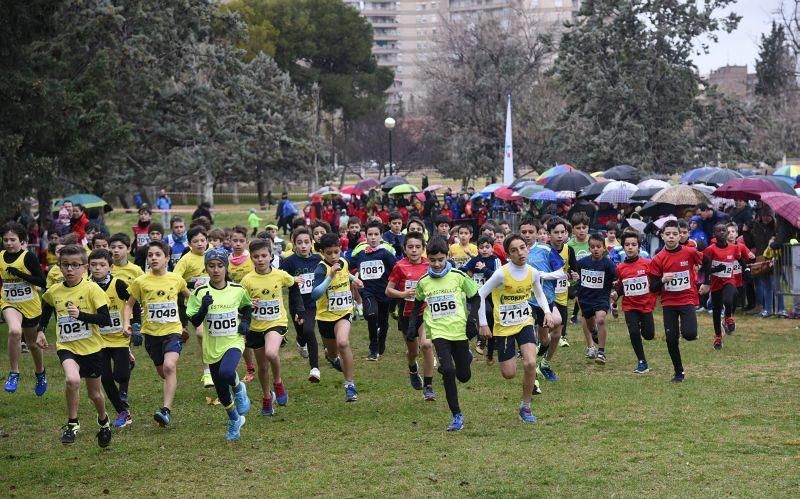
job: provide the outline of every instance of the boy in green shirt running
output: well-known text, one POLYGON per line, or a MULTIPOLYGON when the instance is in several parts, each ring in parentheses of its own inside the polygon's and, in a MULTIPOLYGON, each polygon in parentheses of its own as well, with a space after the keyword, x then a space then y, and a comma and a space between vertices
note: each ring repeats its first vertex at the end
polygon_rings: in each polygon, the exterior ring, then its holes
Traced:
POLYGON ((472 361, 472 355, 469 349, 469 338, 477 336, 477 315, 480 299, 478 292, 479 287, 472 278, 463 272, 454 268, 448 260, 449 245, 445 239, 438 235, 431 238, 426 250, 430 265, 428 273, 418 280, 414 304, 406 334, 408 341, 412 341, 417 337, 419 311, 425 306, 423 318, 428 336, 432 341, 437 354, 447 401, 453 417, 451 424, 447 427, 447 431, 458 431, 463 428, 464 419, 459 406, 456 379, 465 384, 471 377, 470 365, 472 361))
POLYGON ((251 238, 255 238, 258 232, 259 226, 260 228, 260 223, 263 219, 256 214, 256 209, 252 207, 249 211, 248 220, 248 226, 252 229, 251 238))
POLYGON ((209 250, 204 257, 205 269, 209 276, 209 282, 196 288, 190 295, 187 305, 187 315, 194 326, 199 327, 204 321, 202 349, 203 361, 209 365, 212 379, 220 402, 227 411, 229 418, 226 440, 232 441, 240 439, 240 429, 245 423, 245 414, 250 410, 250 403, 244 383, 240 382, 236 369, 240 361, 245 344, 244 335, 249 329, 251 310, 251 298, 245 289, 238 284, 225 281, 228 262, 228 253, 222 248, 209 250), (233 401, 230 395, 233 387, 233 401))

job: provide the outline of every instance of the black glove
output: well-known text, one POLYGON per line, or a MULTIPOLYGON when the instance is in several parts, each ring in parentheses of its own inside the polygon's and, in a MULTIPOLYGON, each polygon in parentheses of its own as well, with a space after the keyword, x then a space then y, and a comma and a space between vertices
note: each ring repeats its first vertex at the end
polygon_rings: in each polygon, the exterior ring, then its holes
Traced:
POLYGON ((466 334, 468 339, 470 340, 478 335, 478 328, 477 321, 473 319, 468 318, 466 326, 466 334))
POLYGON ((724 264, 719 264, 715 266, 710 268, 710 272, 713 273, 722 272, 726 270, 726 265, 724 264))
POLYGON ((238 330, 238 334, 242 335, 246 335, 250 329, 250 322, 251 324, 250 318, 246 318, 242 317, 239 323, 238 330))
POLYGON ((203 316, 207 313, 209 308, 213 303, 213 298, 210 293, 206 293, 203 297, 201 301, 201 306, 199 312, 201 312, 203 316))
POLYGON ((8 267, 7 270, 8 273, 16 277, 21 277, 19 276, 25 275, 19 269, 12 267, 8 267))

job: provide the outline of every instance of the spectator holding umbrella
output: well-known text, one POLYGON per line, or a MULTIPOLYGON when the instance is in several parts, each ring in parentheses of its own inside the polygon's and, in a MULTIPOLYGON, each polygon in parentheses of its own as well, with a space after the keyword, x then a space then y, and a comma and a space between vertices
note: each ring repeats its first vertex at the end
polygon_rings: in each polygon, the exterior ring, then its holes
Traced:
MULTIPOLYGON (((748 247, 753 248, 754 255, 763 255, 775 234, 775 222, 772 209, 767 206, 763 206, 758 213, 758 218, 749 232, 750 238, 746 237, 745 241, 748 247)), ((753 313, 760 311, 761 317, 769 317, 773 312, 774 283, 772 273, 770 272, 755 277, 756 299, 757 306, 753 313)))

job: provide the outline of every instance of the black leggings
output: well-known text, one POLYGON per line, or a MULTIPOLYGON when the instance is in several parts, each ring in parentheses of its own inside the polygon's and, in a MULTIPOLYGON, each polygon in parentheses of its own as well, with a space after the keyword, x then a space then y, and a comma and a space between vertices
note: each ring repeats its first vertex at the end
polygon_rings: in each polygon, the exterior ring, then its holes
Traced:
POLYGON ((303 322, 302 326, 293 320, 297 312, 290 310, 290 313, 297 337, 297 343, 302 346, 306 346, 308 350, 308 357, 310 368, 319 368, 318 347, 318 343, 315 334, 315 309, 309 309, 307 307, 302 315, 303 322))
POLYGON ((629 332, 630 340, 638 361, 646 361, 642 340, 642 338, 649 341, 653 339, 655 331, 654 321, 652 312, 644 312, 633 310, 624 312, 626 324, 629 332))
POLYGON ((369 352, 383 355, 386 345, 386 340, 389 327, 390 301, 382 302, 371 296, 362 294, 365 317, 368 325, 369 339, 369 352))
POLYGON ((227 409, 232 404, 231 389, 238 384, 238 378, 236 370, 242 356, 242 352, 236 348, 229 348, 219 361, 208 365, 215 387, 220 404, 227 409))
POLYGON ((461 412, 458 401, 458 395, 456 379, 465 384, 471 377, 470 363, 471 359, 468 340, 462 340, 454 341, 441 338, 431 340, 435 348, 439 363, 439 370, 442 376, 447 402, 452 414, 455 415, 461 412))
POLYGON ((663 307, 663 316, 666 340, 669 354, 672 361, 675 373, 679 374, 683 372, 683 367, 680 354, 679 341, 681 335, 686 341, 694 341, 697 337, 697 322, 695 305, 682 305, 684 306, 663 307))
POLYGON ((722 333, 720 321, 722 316, 722 309, 724 305, 725 310, 724 315, 726 319, 733 315, 735 305, 737 297, 737 288, 732 284, 725 284, 722 289, 715 291, 711 293, 712 303, 712 319, 714 327, 715 336, 720 337, 722 333))
POLYGON ((101 382, 108 397, 115 409, 118 413, 129 408, 128 399, 128 389, 130 378, 130 373, 131 367, 128 347, 107 347, 102 349, 102 359, 101 382))

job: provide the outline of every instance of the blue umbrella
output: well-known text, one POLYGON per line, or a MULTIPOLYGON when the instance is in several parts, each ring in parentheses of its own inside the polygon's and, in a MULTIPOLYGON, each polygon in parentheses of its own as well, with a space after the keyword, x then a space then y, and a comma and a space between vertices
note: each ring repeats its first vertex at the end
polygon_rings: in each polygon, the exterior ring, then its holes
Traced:
POLYGON ((489 194, 493 193, 505 184, 499 183, 493 183, 481 189, 480 192, 484 194, 489 194))
POLYGON ((771 179, 780 180, 785 182, 793 187, 796 183, 796 179, 795 178, 783 175, 770 175, 772 176, 767 176, 771 179))
POLYGON ((473 194, 470 199, 473 200, 480 198, 486 198, 490 195, 480 192, 476 192, 478 193, 473 194))
POLYGON ((696 168, 688 171, 680 178, 679 183, 686 184, 696 182, 700 176, 707 175, 720 169, 716 167, 703 166, 705 167, 696 168))
POLYGON ((543 190, 532 195, 529 199, 533 200, 542 201, 556 201, 558 198, 556 192, 549 190, 543 190))

